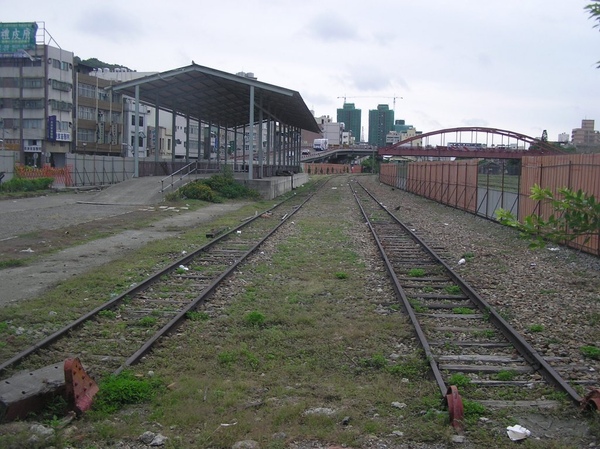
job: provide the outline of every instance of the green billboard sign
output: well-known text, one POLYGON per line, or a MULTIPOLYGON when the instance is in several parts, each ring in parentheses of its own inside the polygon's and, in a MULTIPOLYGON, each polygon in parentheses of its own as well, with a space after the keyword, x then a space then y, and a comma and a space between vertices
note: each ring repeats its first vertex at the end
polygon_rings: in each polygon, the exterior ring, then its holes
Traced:
POLYGON ((35 49, 36 45, 36 34, 38 26, 35 22, 22 22, 18 23, 0 23, 0 53, 17 53, 23 50, 35 49))

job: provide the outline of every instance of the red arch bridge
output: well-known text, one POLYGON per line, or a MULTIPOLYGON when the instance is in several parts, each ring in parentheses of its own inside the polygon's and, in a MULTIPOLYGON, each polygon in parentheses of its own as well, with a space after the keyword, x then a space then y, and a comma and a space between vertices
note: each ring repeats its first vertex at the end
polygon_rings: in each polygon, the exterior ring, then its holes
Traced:
POLYGON ((502 129, 482 127, 459 127, 439 130, 421 134, 411 137, 389 146, 378 149, 378 156, 415 156, 440 158, 438 157, 509 159, 519 159, 526 156, 564 154, 558 147, 540 138, 535 138, 522 134, 502 129), (433 140, 437 144, 432 144, 433 140))

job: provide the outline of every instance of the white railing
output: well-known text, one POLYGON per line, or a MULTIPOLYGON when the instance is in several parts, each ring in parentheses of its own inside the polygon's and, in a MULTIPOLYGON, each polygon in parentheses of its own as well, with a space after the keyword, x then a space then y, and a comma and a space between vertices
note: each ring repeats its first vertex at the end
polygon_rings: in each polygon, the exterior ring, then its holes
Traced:
POLYGON ((161 193, 170 187, 172 191, 173 189, 174 191, 176 183, 179 186, 183 184, 184 179, 192 174, 197 172, 197 161, 188 164, 170 175, 160 180, 161 184, 161 193), (170 181, 166 186, 165 183, 170 180, 170 181))

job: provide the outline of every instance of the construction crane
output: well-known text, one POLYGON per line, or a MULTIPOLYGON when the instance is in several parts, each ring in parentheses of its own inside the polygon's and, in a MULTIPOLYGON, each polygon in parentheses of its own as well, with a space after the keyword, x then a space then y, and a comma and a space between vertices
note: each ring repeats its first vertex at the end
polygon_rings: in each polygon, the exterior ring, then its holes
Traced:
POLYGON ((396 101, 396 99, 403 99, 403 97, 399 96, 349 96, 343 95, 345 96, 338 96, 337 99, 343 98, 345 104, 348 97, 349 98, 378 98, 393 99, 393 109, 395 113, 396 101))

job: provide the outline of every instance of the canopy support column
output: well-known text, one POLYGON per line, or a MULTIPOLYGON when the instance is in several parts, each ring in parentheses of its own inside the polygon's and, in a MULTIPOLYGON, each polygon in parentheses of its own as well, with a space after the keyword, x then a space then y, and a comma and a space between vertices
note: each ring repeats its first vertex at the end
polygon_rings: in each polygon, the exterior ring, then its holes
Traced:
POLYGON ((254 99, 255 93, 253 84, 250 86, 249 111, 249 123, 250 127, 249 134, 249 151, 248 174, 248 180, 253 180, 253 158, 255 150, 254 149, 254 99))

